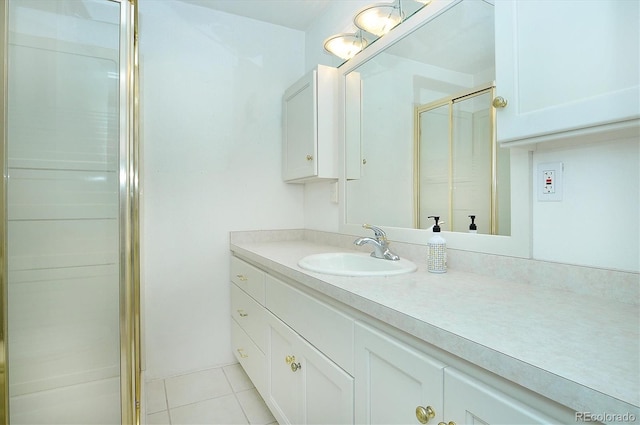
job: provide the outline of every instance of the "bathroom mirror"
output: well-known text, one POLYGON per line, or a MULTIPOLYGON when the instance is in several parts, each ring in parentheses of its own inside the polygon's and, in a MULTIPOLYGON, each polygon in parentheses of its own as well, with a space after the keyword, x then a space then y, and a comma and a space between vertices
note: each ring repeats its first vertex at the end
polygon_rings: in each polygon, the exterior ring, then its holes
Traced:
MULTIPOLYGON (((449 246, 473 250, 521 256, 529 256, 530 155, 527 151, 502 150, 500 163, 496 159, 499 149, 492 131, 487 162, 464 160, 456 164, 457 171, 453 171, 452 146, 431 146, 432 151, 447 151, 450 155, 442 155, 443 164, 428 166, 416 147, 421 131, 417 109, 423 106, 449 100, 462 94, 471 93, 479 87, 493 87, 495 79, 494 30, 494 7, 491 2, 474 0, 434 1, 416 13, 410 22, 405 22, 340 68, 345 78, 344 133, 344 178, 341 182, 344 205, 342 232, 361 234, 360 225, 367 223, 385 227, 389 235, 397 240, 422 243, 428 239, 424 229, 430 227, 421 217, 432 215, 441 217, 449 246), (432 195, 420 194, 419 176, 439 167, 443 173, 472 176, 479 165, 495 174, 483 177, 489 204, 468 205, 471 200, 467 197, 447 195, 440 200, 428 200, 432 195), (467 241, 470 221, 467 215, 475 215, 482 226, 472 241, 467 241), (504 178, 495 178, 498 170, 504 178)), ((492 107, 487 106, 483 113, 494 116, 492 107)), ((484 99, 493 99, 493 92, 484 99)), ((456 184, 453 177, 447 184, 456 184)))

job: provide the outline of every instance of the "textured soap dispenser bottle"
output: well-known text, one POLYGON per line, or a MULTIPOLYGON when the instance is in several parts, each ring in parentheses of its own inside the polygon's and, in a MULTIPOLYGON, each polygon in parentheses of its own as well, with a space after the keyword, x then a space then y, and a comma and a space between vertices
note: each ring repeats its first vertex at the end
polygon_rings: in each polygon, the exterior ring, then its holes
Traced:
POLYGON ((429 216, 429 218, 434 218, 435 224, 433 227, 433 235, 429 240, 427 244, 427 270, 432 273, 446 273, 446 241, 441 235, 441 229, 438 223, 441 217, 436 216, 429 216))

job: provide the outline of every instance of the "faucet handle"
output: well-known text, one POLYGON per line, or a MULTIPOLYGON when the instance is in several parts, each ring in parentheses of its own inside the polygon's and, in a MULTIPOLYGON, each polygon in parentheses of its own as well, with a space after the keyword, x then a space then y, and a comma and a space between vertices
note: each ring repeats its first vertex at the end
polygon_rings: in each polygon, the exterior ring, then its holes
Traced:
POLYGON ((374 233, 377 239, 381 240, 386 241, 386 233, 380 228, 376 226, 367 224, 363 224, 363 228, 372 230, 374 233))

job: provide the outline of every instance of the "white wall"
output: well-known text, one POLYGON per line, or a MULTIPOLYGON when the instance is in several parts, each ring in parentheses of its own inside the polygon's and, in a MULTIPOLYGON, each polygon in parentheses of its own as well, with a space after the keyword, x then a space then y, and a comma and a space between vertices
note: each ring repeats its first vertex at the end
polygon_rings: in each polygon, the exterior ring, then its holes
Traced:
POLYGON ((563 182, 563 200, 558 202, 543 202, 537 200, 537 180, 534 176, 533 213, 533 255, 535 259, 633 271, 640 271, 640 142, 636 137, 580 146, 548 149, 541 144, 533 156, 533 169, 535 174, 539 163, 560 162, 564 163, 563 182))
POLYGON ((163 377, 233 362, 230 340, 228 231, 239 230, 303 227, 303 186, 284 184, 281 179, 281 97, 286 87, 304 73, 304 33, 171 0, 162 1, 140 0, 140 27, 142 140, 144 165, 142 176, 143 218, 142 257, 145 313, 146 378, 163 377))

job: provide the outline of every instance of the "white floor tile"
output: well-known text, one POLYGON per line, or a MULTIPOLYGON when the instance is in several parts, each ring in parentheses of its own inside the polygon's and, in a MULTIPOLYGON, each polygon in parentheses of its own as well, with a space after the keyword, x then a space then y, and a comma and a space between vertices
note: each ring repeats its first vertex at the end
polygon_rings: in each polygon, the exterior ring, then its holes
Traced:
POLYGON ((189 404, 229 394, 232 394, 232 389, 221 368, 217 368, 175 377, 165 379, 165 386, 167 395, 168 407, 171 409, 175 407, 189 404))
POLYGON ((167 405, 165 387, 164 380, 154 380, 145 383, 146 409, 147 414, 150 414, 162 411, 167 411, 167 405))
POLYGON ((237 392, 253 388, 255 387, 240 364, 236 362, 236 364, 225 366, 223 370, 231 385, 234 392, 237 392))
POLYGON ((235 396, 232 394, 191 404, 171 409, 171 420, 174 425, 185 425, 242 424, 247 424, 246 418, 235 396))
POLYGON ((250 424, 263 425, 273 423, 275 419, 256 389, 254 388, 236 393, 236 395, 244 412, 248 419, 250 424))
POLYGON ((170 425, 171 421, 170 423, 169 415, 168 411, 163 411, 161 412, 154 413, 152 414, 148 414, 146 418, 147 419, 146 424, 149 425, 170 425))

